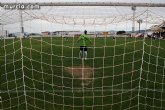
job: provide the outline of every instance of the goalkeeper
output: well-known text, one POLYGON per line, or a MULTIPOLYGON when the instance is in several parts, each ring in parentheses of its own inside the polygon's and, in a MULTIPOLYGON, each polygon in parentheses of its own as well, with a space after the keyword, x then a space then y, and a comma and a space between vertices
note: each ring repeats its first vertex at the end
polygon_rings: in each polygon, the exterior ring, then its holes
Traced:
POLYGON ((92 44, 91 40, 90 39, 87 35, 87 31, 85 29, 84 34, 80 35, 80 36, 77 41, 78 42, 80 43, 80 54, 79 52, 80 57, 85 59, 86 61, 87 59, 87 42, 90 42, 92 44))

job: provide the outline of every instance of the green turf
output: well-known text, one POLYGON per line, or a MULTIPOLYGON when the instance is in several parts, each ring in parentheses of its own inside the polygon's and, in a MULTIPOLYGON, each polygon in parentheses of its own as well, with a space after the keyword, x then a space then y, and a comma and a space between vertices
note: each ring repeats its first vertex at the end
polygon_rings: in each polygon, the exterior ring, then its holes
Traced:
POLYGON ((122 110, 126 109, 133 110, 150 110, 148 109, 157 110, 165 110, 165 91, 162 89, 165 88, 165 48, 165 40, 159 40, 145 39, 145 43, 142 38, 116 38, 115 40, 108 38, 92 39, 95 44, 95 48, 88 48, 88 59, 85 63, 85 66, 95 67, 94 81, 83 88, 80 80, 71 78, 73 77, 64 71, 63 72, 62 64, 64 67, 79 66, 83 62, 78 58, 79 48, 71 48, 73 47, 77 47, 76 38, 69 38, 68 42, 60 38, 29 38, 27 39, 21 39, 1 40, 0 43, 1 50, 0 51, 0 63, 1 67, 0 71, 1 75, 1 90, 2 103, 0 108, 7 110, 26 110, 24 109, 33 110, 39 110, 43 109, 48 110, 99 110, 122 110), (21 49, 21 41, 23 46, 21 49))

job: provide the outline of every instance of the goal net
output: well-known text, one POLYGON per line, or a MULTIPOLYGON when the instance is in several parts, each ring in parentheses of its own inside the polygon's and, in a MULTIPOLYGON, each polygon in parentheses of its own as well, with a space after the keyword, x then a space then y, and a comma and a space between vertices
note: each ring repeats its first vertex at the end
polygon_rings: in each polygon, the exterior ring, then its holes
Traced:
POLYGON ((111 1, 106 0, 102 1, 96 0, 92 2, 77 0, 79 1, 68 1, 64 0, 60 2, 56 0, 42 1, 44 2, 36 1, 18 0, 13 2, 12 0, 3 0, 0 9, 0 57, 0 79, 1 83, 0 100, 0 109, 5 110, 150 110, 165 110, 165 24, 165 15, 164 8, 165 2, 162 0, 141 0, 137 2, 134 0, 121 2, 121 0, 111 1), (87 36, 93 43, 87 42, 87 53, 80 51, 81 41, 77 42, 81 35, 87 36), (83 6, 83 2, 86 5, 96 5, 94 6, 83 6), (103 6, 109 3, 114 6, 103 6), (87 30, 87 35, 84 35, 84 30, 87 30), (128 3, 136 4, 136 7, 128 3), (72 4, 71 7, 67 5, 72 4), (126 6, 119 6, 121 5, 128 5, 126 6))

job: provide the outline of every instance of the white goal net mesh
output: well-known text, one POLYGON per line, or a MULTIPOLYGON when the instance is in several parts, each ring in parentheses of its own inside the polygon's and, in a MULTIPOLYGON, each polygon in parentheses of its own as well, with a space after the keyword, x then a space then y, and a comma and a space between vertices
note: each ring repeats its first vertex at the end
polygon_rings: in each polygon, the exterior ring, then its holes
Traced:
MULTIPOLYGON (((43 6, 30 9, 18 10, 15 6, 8 10, 7 7, 0 7, 0 74, 1 83, 0 100, 0 109, 5 110, 150 110, 165 110, 165 25, 165 16, 164 7, 150 7, 150 5, 145 7, 140 7, 136 6, 136 10, 133 11, 130 6, 125 7, 121 6, 43 6), (76 42, 82 33, 87 29, 87 35, 93 44, 87 43, 87 59, 84 59, 79 55, 80 51, 80 42, 76 42), (135 31, 132 31, 132 26, 134 26, 135 31)), ((165 4, 164 0, 140 0, 137 2, 134 0, 118 0, 112 1, 106 0, 102 1, 98 0, 94 0, 93 2, 102 3, 114 2, 123 3, 146 3, 165 4)), ((21 4, 26 3, 49 3, 57 3, 57 0, 30 1, 26 0, 17 0, 13 2, 13 0, 2 0, 2 4, 13 3, 21 4)), ((72 0, 71 2, 89 2, 86 0, 72 0)), ((62 2, 67 4, 68 1, 62 0, 62 2)))

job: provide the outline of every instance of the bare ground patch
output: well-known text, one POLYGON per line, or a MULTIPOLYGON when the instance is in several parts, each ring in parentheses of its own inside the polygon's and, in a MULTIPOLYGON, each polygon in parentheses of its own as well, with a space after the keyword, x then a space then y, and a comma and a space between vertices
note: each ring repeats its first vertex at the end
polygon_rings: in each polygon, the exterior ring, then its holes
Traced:
POLYGON ((81 66, 74 66, 72 67, 66 67, 63 69, 73 77, 73 78, 82 80, 82 85, 89 85, 91 81, 93 81, 92 77, 94 73, 94 69, 88 66, 83 66, 85 67, 81 66))

